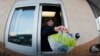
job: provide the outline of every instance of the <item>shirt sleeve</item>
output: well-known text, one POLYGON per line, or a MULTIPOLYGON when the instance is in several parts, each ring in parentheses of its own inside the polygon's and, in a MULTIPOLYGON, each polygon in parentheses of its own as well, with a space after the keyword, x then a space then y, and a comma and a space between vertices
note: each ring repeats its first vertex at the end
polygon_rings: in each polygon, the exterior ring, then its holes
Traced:
POLYGON ((42 35, 47 35, 48 36, 52 34, 56 33, 54 29, 54 27, 44 27, 42 30, 42 35))

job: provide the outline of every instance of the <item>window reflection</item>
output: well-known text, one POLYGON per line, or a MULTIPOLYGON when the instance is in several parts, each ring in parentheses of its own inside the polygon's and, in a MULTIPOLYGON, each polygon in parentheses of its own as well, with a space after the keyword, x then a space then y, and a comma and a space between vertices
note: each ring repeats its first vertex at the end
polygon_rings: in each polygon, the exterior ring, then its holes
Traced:
POLYGON ((96 20, 98 30, 100 30, 100 15, 96 20))
POLYGON ((14 13, 12 19, 9 31, 8 40, 10 42, 15 43, 20 45, 31 46, 32 46, 32 34, 33 24, 33 20, 35 7, 23 7, 21 8, 16 8, 14 13))

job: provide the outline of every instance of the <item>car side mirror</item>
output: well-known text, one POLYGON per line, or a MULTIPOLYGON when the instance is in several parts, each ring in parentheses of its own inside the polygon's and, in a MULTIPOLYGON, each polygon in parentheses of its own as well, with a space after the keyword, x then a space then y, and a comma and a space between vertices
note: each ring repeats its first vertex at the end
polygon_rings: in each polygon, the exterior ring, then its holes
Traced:
POLYGON ((100 52, 100 44, 94 44, 96 45, 92 45, 90 48, 90 52, 95 53, 96 53, 100 52))

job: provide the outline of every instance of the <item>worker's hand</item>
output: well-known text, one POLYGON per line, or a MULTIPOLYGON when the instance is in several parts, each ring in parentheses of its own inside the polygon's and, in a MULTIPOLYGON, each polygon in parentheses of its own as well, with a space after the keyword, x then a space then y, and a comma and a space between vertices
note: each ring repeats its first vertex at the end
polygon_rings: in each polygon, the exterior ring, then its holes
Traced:
POLYGON ((64 28, 63 32, 68 33, 70 31, 66 28, 64 28))
POLYGON ((60 26, 56 27, 53 29, 57 32, 62 32, 63 31, 65 27, 63 26, 60 26))

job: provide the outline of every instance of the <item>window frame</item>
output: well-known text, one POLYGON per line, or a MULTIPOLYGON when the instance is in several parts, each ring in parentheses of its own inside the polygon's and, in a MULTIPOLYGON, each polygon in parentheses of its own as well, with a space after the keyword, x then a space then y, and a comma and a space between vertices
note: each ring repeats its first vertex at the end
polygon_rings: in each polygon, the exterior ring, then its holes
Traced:
MULTIPOLYGON (((41 27, 42 15, 42 8, 43 6, 41 2, 39 9, 40 7, 39 14, 40 12, 39 17, 38 21, 39 19, 38 23, 39 21, 38 26, 38 43, 37 41, 38 45, 38 54, 45 53, 49 54, 47 53, 51 54, 50 53, 52 54, 56 52, 42 52, 41 49, 41 27)), ((67 29, 68 27, 68 23, 66 13, 64 6, 62 3, 63 2, 57 2, 59 3, 54 2, 56 3, 46 3, 49 4, 56 5, 60 5, 61 11, 62 11, 62 15, 64 22, 63 20, 64 24, 64 25, 67 29)), ((59 52, 62 53, 64 52, 59 52)))
MULTIPOLYGON (((67 16, 63 3, 60 1, 53 1, 55 0, 50 1, 52 0, 46 1, 40 0, 42 1, 36 0, 38 1, 26 1, 22 2, 24 1, 16 3, 13 7, 10 13, 9 17, 7 21, 7 22, 6 26, 7 24, 5 31, 5 35, 3 36, 5 36, 4 40, 5 44, 5 47, 8 48, 7 46, 8 44, 7 45, 8 40, 7 42, 8 38, 7 40, 8 34, 8 32, 11 20, 15 9, 16 8, 20 7, 33 6, 35 5, 37 7, 36 12, 38 12, 37 15, 38 13, 37 18, 38 18, 35 23, 37 26, 36 25, 37 29, 35 32, 37 32, 34 34, 38 37, 35 39, 39 41, 36 41, 36 43, 37 45, 35 46, 39 48, 35 50, 38 50, 35 52, 38 52, 39 55, 40 54, 42 53, 40 49, 41 45, 40 47, 40 41, 41 43, 40 39, 42 38, 40 36, 41 32, 40 34, 41 28, 41 15, 40 11, 41 13, 40 6, 41 3, 54 4, 60 4, 61 5, 61 9, 63 16, 64 20, 63 18, 65 26, 66 27, 68 28, 68 23, 67 18, 66 14, 67 16), (40 13, 40 14, 39 15, 39 13, 40 13), (37 22, 38 22, 38 23, 37 24, 37 22)), ((50 53, 55 53, 53 52, 49 52, 50 53)), ((17 51, 15 50, 13 50, 13 51, 17 51)), ((11 49, 12 50, 11 48, 8 49, 11 49)), ((33 40, 33 39, 32 38, 32 40, 33 40)), ((33 43, 33 42, 32 41, 32 43, 33 43)), ((19 52, 18 51, 18 53, 19 53, 19 52)), ((24 54, 24 53, 23 52, 23 54, 24 54)), ((36 54, 38 54, 36 53, 35 53, 36 54)), ((47 53, 48 53, 48 52, 47 52, 47 53)), ((34 54, 34 53, 33 53, 33 54, 34 54)))

